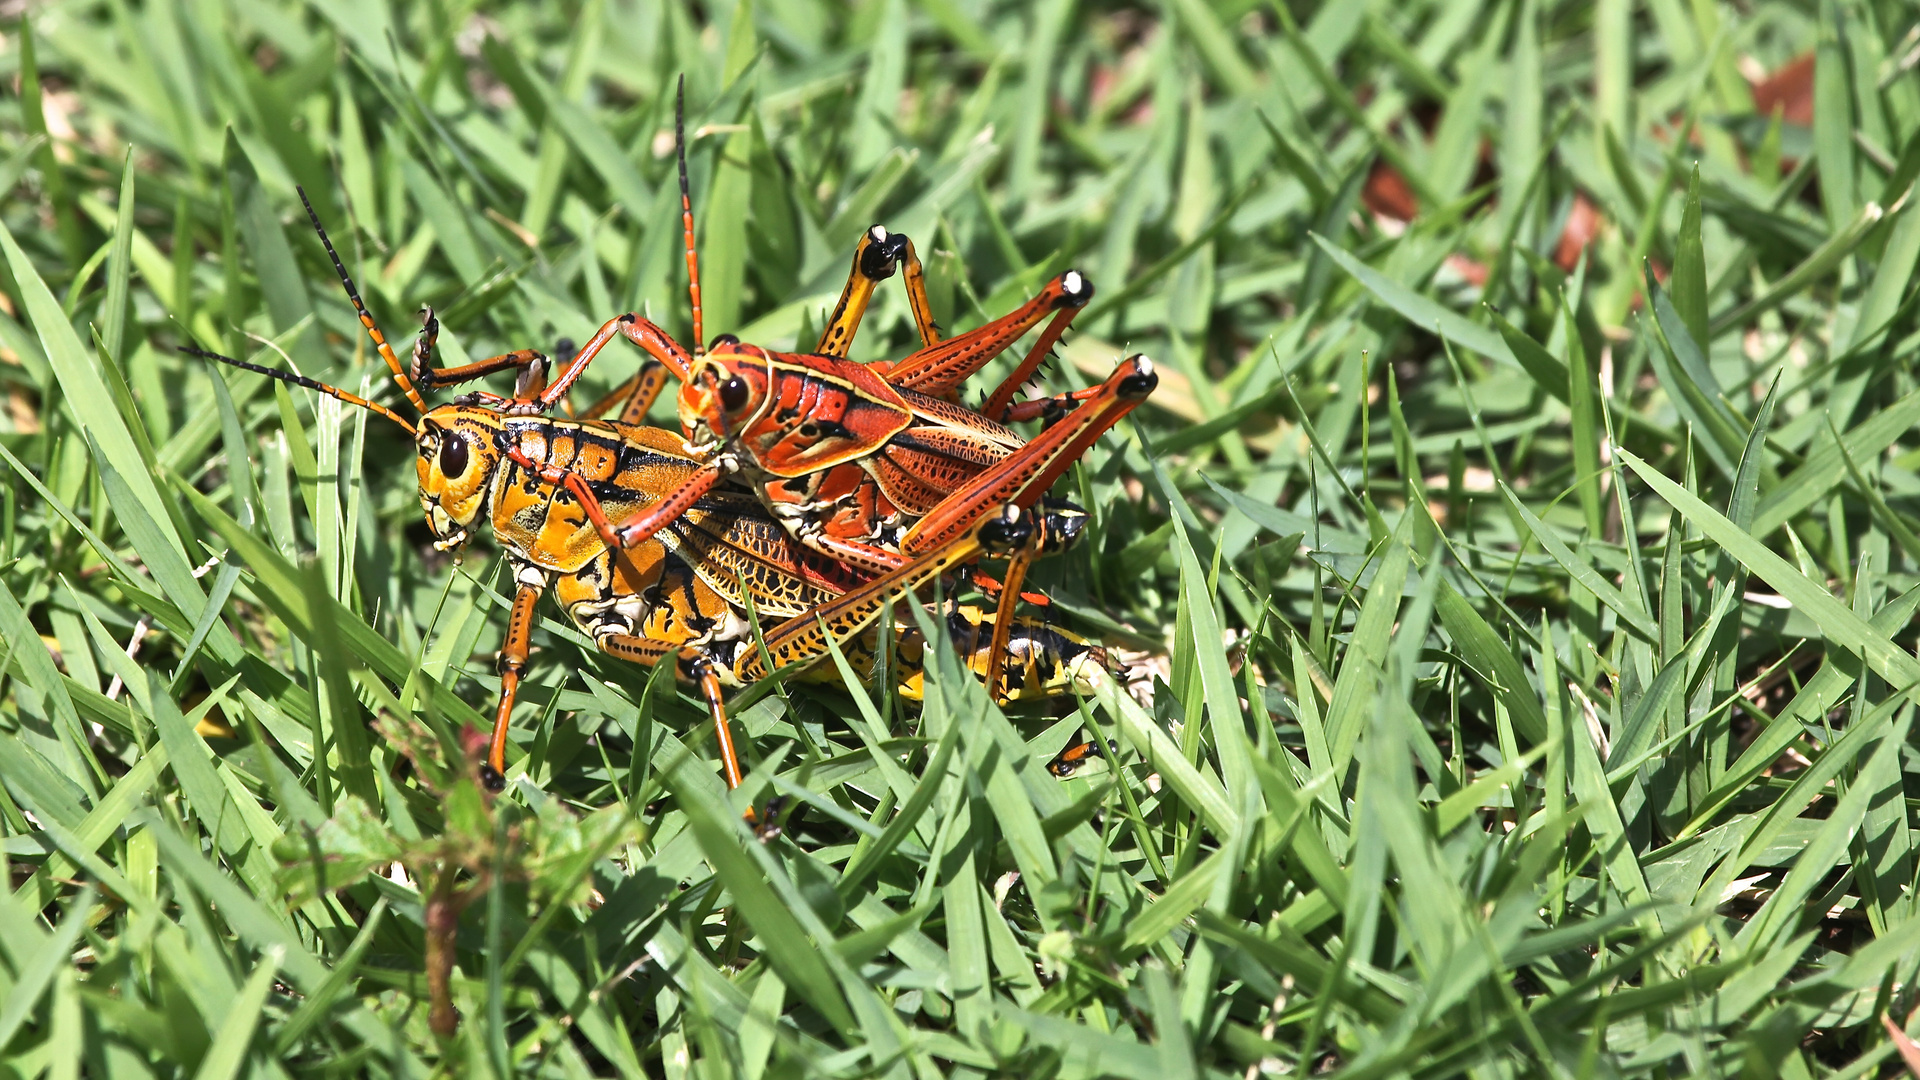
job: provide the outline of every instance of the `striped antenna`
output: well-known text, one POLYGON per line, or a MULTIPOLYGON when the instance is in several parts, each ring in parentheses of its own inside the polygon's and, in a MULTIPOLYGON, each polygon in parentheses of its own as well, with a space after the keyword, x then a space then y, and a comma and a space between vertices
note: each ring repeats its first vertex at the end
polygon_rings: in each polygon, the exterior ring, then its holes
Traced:
POLYGON ((684 73, 679 76, 676 102, 675 139, 683 217, 683 228, 686 264, 688 269, 691 306, 693 356, 696 360, 705 354, 700 283, 695 246, 695 226, 690 200, 684 118, 684 73))
MULTIPOLYGON (((332 262, 359 319, 374 343, 379 354, 389 367, 394 379, 416 411, 424 415, 429 409, 420 393, 409 378, 397 357, 365 306, 353 280, 344 266, 303 188, 295 186, 311 222, 332 262)), ((261 371, 294 381, 297 377, 249 366, 220 356, 211 356, 216 359, 253 370, 261 371)), ((348 400, 339 390, 317 385, 313 386, 348 400)))
POLYGON ((216 361, 244 370, 268 376, 283 382, 322 393, 352 405, 361 407, 392 420, 413 436, 418 433, 415 424, 386 407, 340 389, 289 371, 262 366, 239 360, 195 346, 179 346, 178 352, 216 361))

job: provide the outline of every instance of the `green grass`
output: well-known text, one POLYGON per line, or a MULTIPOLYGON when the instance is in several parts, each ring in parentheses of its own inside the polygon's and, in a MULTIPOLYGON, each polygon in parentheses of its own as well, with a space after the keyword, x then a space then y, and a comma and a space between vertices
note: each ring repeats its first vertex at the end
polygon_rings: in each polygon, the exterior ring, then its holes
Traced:
MULTIPOLYGON (((0 827, 11 875, 0 895, 0 1071, 13 1077, 1018 1075, 1028 1077, 1889 1075, 1920 971, 1912 617, 1920 600, 1920 219, 1909 203, 1920 155, 1911 9, 1881 0, 1313 3, 1177 0, 1149 8, 947 0, 381 4, 372 0, 70 1, 6 27, 0 70, 20 93, 0 109, 0 394, 0 827), (687 332, 670 140, 673 78, 685 72, 709 330, 785 349, 816 334, 860 229, 877 220, 916 239, 945 328, 977 326, 1071 265, 1099 287, 1045 385, 1088 386, 1129 350, 1155 358, 1163 385, 1061 488, 1093 512, 1082 547, 1037 568, 1068 627, 1147 657, 1151 707, 1123 693, 1002 714, 948 664, 922 710, 881 691, 765 683, 735 701, 751 779, 728 803, 698 699, 654 672, 605 659, 546 606, 500 800, 483 800, 459 764, 491 700, 507 582, 489 545, 454 565, 427 547, 406 440, 379 418, 175 354, 186 340, 390 394, 293 195, 306 186, 387 332, 404 343, 433 304, 449 362, 586 334, 625 309, 687 332), (1747 80, 1812 54, 1811 124, 1758 112, 1747 80), (1362 195, 1375 166, 1399 173, 1419 210, 1402 230, 1362 195), (1064 783, 1043 764, 1083 730, 1119 749, 1064 783), (762 843, 737 810, 776 793, 805 808, 762 843), (451 949, 450 1015, 430 1016, 429 954, 451 949), (1569 218, 1604 222, 1578 263, 1553 258, 1569 218)), ((857 359, 902 356, 913 338, 905 298, 890 285, 860 332, 857 359)), ((632 372, 624 343, 589 373, 582 401, 632 372)))

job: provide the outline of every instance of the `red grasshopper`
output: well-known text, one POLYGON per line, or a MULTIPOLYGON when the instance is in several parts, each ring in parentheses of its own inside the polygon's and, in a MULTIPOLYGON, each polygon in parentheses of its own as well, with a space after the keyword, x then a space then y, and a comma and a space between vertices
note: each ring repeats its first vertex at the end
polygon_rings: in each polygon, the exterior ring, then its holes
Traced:
MULTIPOLYGON (((1022 308, 970 332, 942 341, 930 317, 917 259, 906 239, 876 226, 862 237, 846 289, 815 354, 781 353, 723 336, 703 355, 699 282, 681 117, 677 115, 676 133, 695 349, 691 354, 660 327, 632 312, 606 322, 548 386, 523 383, 512 399, 473 395, 509 414, 541 414, 559 403, 587 365, 615 336, 625 336, 655 361, 619 391, 629 399, 623 418, 643 415, 669 374, 682 382, 678 408, 690 451, 704 464, 689 481, 654 506, 616 523, 598 515, 594 520, 609 548, 642 542, 676 519, 725 478, 738 475, 800 542, 864 573, 890 573, 967 531, 988 508, 1005 503, 1030 508, 1103 432, 1138 405, 1158 382, 1150 360, 1131 356, 1101 387, 1052 398, 1013 404, 1013 395, 1044 359, 1075 314, 1092 298, 1092 286, 1076 271, 1063 272, 1022 308), (893 364, 861 365, 844 358, 873 288, 905 262, 908 291, 924 348, 893 364), (983 415, 951 403, 962 381, 1051 315, 1052 320, 1012 375, 990 396, 983 415), (1035 418, 1056 421, 1030 442, 1001 422, 1035 418)), ((462 379, 529 364, 524 350, 444 373, 462 379)), ((430 370, 435 325, 430 316, 415 352, 416 379, 430 370)), ((1014 605, 1002 603, 991 656, 1002 656, 1014 605)), ((1024 556, 1010 563, 1005 586, 1016 596, 1027 563, 1024 556)))

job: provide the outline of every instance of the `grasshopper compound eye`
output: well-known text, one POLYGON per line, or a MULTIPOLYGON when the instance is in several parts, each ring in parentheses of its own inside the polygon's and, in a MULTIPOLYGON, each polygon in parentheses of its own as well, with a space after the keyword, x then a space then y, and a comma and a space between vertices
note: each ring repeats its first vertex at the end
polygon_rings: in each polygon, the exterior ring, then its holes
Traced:
POLYGON ((458 479, 466 473, 469 463, 469 450, 467 442, 464 437, 457 433, 449 431, 442 435, 439 450, 439 467, 444 476, 450 480, 458 479))
POLYGON ((745 382, 737 376, 731 376, 719 384, 717 392, 722 405, 728 412, 735 412, 746 406, 749 396, 749 390, 745 382))

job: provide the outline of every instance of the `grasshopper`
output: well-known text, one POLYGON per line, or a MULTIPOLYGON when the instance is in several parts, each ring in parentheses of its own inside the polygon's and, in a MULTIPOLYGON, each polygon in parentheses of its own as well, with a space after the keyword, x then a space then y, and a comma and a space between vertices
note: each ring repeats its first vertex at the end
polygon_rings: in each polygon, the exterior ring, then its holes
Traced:
MULTIPOLYGON (((1100 387, 1036 401, 1012 401, 1093 292, 1079 271, 1064 271, 1020 309, 968 333, 941 341, 927 304, 921 267, 908 239, 876 225, 861 237, 841 300, 814 353, 781 353, 723 335, 703 350, 699 278, 686 166, 683 91, 675 126, 694 345, 691 352, 655 323, 631 312, 604 323, 553 380, 522 384, 513 397, 469 396, 508 415, 543 415, 552 410, 599 352, 616 337, 625 337, 651 357, 625 388, 624 420, 643 417, 670 376, 681 382, 678 409, 688 449, 701 465, 688 479, 659 501, 631 515, 601 514, 594 521, 609 549, 645 542, 730 478, 741 480, 800 543, 847 566, 872 574, 891 574, 954 541, 1002 504, 1031 509, 1097 438, 1145 399, 1159 381, 1149 359, 1129 356, 1100 387), (876 284, 904 265, 904 278, 924 348, 896 363, 869 366, 846 360, 846 353, 876 284), (990 395, 984 415, 954 404, 961 382, 1050 316, 1052 320, 1010 378, 990 395), (1030 441, 1002 422, 1037 418, 1054 421, 1030 441)), ((524 349, 439 374, 441 379, 462 379, 530 364, 524 349)), ((1010 560, 1004 584, 1016 596, 1029 560, 1050 545, 1043 528, 1041 540, 1010 560)), ((413 371, 428 380, 436 326, 430 312, 415 350, 413 371)), ((1002 655, 1011 635, 1014 605, 1000 604, 991 655, 1002 655)))
MULTIPOLYGON (((725 711, 725 691, 764 678, 775 669, 827 656, 827 641, 855 646, 894 599, 910 594, 984 553, 1009 555, 1037 546, 1036 517, 1009 505, 955 542, 876 578, 797 545, 745 491, 711 490, 647 540, 610 546, 604 543, 605 513, 639 513, 684 485, 699 467, 674 433, 616 421, 514 414, 472 399, 430 407, 372 318, 323 228, 319 234, 356 313, 417 415, 417 420, 325 383, 196 348, 182 350, 323 393, 396 422, 415 441, 420 502, 437 548, 458 551, 486 518, 507 557, 517 589, 498 663, 501 687, 483 778, 494 789, 504 786, 505 750, 512 707, 527 662, 536 602, 549 590, 580 629, 609 655, 647 664, 673 662, 678 676, 698 686, 710 708, 727 784, 737 786, 742 778, 725 711), (778 620, 753 648, 749 612, 778 620)), ((1086 685, 1105 664, 1104 651, 1047 626, 1021 623, 1013 697, 1040 695, 1086 685)), ((1003 684, 991 647, 980 649, 978 609, 955 609, 952 620, 974 643, 966 663, 1003 684)), ((911 653, 898 666, 910 696, 919 695, 920 665, 911 653)), ((537 353, 521 352, 522 389, 537 379, 537 353)), ((435 370, 431 386, 475 377, 472 369, 435 370)), ((877 645, 852 648, 870 655, 877 645)))

